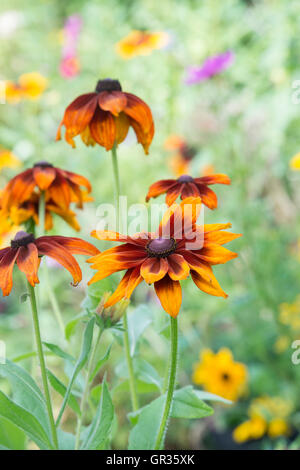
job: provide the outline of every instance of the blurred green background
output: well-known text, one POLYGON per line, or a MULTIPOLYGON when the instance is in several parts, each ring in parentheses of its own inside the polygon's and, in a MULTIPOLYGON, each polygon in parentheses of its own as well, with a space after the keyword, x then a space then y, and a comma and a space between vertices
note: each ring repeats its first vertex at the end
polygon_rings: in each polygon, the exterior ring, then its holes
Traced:
MULTIPOLYGON (((226 173, 233 179, 230 187, 215 187, 220 206, 214 211, 205 210, 205 223, 232 222, 233 231, 244 235, 230 246, 240 256, 227 265, 215 267, 216 276, 229 298, 224 300, 201 293, 191 281, 185 281, 183 305, 180 315, 180 357, 178 381, 183 385, 191 383, 193 367, 202 349, 209 348, 216 352, 222 347, 229 347, 236 360, 247 365, 249 376, 247 393, 231 407, 219 405, 211 418, 170 424, 167 448, 228 447, 238 445, 227 441, 235 427, 247 419, 247 410, 252 399, 261 396, 278 396, 292 403, 293 411, 289 417, 290 435, 276 439, 264 438, 250 444, 256 448, 284 448, 291 445, 297 446, 300 423, 299 391, 300 367, 292 363, 292 341, 300 337, 300 331, 280 318, 281 303, 293 304, 299 292, 300 270, 299 220, 300 174, 289 169, 289 161, 300 149, 299 129, 300 125, 299 105, 293 102, 293 84, 300 76, 299 1, 247 1, 237 0, 200 2, 195 0, 156 2, 152 0, 64 1, 2 0, 0 10, 0 79, 16 81, 21 74, 36 71, 48 79, 48 87, 38 100, 0 105, 0 145, 12 151, 22 161, 25 168, 40 160, 49 160, 52 164, 87 176, 92 184, 94 201, 78 212, 82 237, 90 240, 89 233, 97 224, 96 208, 98 204, 113 201, 111 156, 101 147, 88 148, 77 138, 75 151, 65 141, 55 142, 56 130, 66 106, 77 96, 94 90, 98 79, 109 77, 119 79, 124 90, 136 94, 148 103, 153 113, 156 129, 149 156, 145 156, 133 133, 118 147, 122 193, 128 195, 128 204, 143 202, 149 186, 159 179, 174 178, 169 163, 171 156, 163 145, 171 134, 181 135, 197 152, 191 164, 191 174, 196 177, 201 175, 207 165, 213 165, 216 173, 226 173), (171 41, 166 48, 125 60, 116 53, 115 44, 131 31, 143 30, 168 32, 171 41), (78 14, 82 22, 77 51, 80 70, 74 78, 66 79, 60 73, 63 27, 68 16, 78 14), (191 65, 201 65, 206 58, 230 50, 235 54, 234 63, 225 71, 208 80, 189 86, 185 84, 186 68, 191 65)), ((9 298, 0 298, 0 339, 6 341, 7 355, 10 359, 32 350, 31 327, 28 305, 19 302, 23 289, 23 278, 15 272, 16 287, 9 298)), ((150 310, 155 322, 148 327, 138 352, 163 374, 168 351, 165 339, 159 332, 168 319, 146 287, 140 286, 131 308, 141 302, 150 310)), ((76 289, 69 287, 69 274, 52 266, 51 277, 66 323, 79 313, 79 306, 85 297, 85 281, 76 289)), ((40 295, 43 311, 41 320, 44 339, 64 346, 41 282, 40 295)), ((114 439, 114 448, 124 448, 129 427, 126 414, 130 409, 128 393, 116 393, 119 427, 114 439)), ((122 356, 121 347, 116 344, 108 369, 110 382, 115 386, 119 381, 115 367, 122 356)), ((74 231, 57 217, 52 233, 74 236, 74 231)), ((3 169, 0 175, 1 189, 17 170, 3 169)), ((77 350, 82 327, 78 326, 71 339, 72 349, 77 350)), ((50 358, 49 363, 63 376, 66 372, 57 358, 50 358)), ((90 278, 89 268, 84 266, 84 281, 90 278)), ((95 242, 101 250, 105 243, 95 242)), ((28 359, 21 364, 30 367, 28 359)), ((152 396, 145 393, 145 402, 152 396)), ((295 316, 300 316, 297 306, 295 316)))

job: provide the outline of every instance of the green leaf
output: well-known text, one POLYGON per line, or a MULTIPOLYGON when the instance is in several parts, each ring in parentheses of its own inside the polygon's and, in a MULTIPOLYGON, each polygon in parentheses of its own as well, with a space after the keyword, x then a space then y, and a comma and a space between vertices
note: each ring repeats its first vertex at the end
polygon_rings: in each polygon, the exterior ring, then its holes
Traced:
MULTIPOLYGON (((50 383, 53 388, 64 398, 67 388, 48 368, 47 371, 47 375, 50 383)), ((70 393, 68 401, 68 405, 72 408, 74 412, 80 415, 80 408, 77 401, 75 397, 72 393, 70 393)))
POLYGON ((57 432, 58 441, 60 450, 74 450, 75 446, 75 437, 74 435, 61 430, 62 429, 58 429, 57 432))
POLYGON ((25 433, 11 422, 4 418, 0 418, 0 447, 13 450, 25 450, 26 446, 26 437, 25 433))
POLYGON ((20 303, 25 303, 27 300, 29 296, 29 294, 27 293, 25 293, 21 295, 20 298, 20 303))
POLYGON ((82 308, 90 310, 95 310, 104 294, 105 293, 114 291, 114 284, 110 278, 106 278, 98 282, 94 283, 88 287, 86 296, 81 305, 82 308))
POLYGON ((54 343, 43 342, 44 345, 55 355, 65 360, 75 363, 75 358, 61 349, 58 345, 52 344, 54 343))
POLYGON ((102 385, 102 390, 100 402, 96 413, 90 426, 88 434, 83 443, 80 449, 88 450, 97 450, 101 448, 106 442, 111 431, 114 417, 114 410, 113 405, 108 388, 104 377, 102 385))
MULTIPOLYGON (((155 385, 146 383, 136 379, 135 383, 137 390, 138 394, 154 393, 157 392, 157 386, 155 385)), ((112 392, 113 396, 116 394, 120 393, 124 394, 130 392, 130 389, 129 380, 125 380, 120 383, 113 388, 112 392)))
POLYGON ((158 390, 161 390, 162 384, 162 379, 154 367, 142 358, 138 358, 134 359, 134 369, 136 376, 139 380, 148 384, 152 384, 156 386, 158 390))
POLYGON ((92 382, 97 374, 100 368, 108 361, 110 354, 110 353, 112 346, 113 343, 112 342, 103 356, 104 357, 100 358, 95 367, 92 373, 91 373, 89 381, 92 382))
POLYGON ((22 407, 18 405, 8 398, 4 393, 0 391, 0 416, 7 419, 19 428, 25 432, 27 436, 35 442, 40 448, 44 450, 53 448, 51 444, 48 436, 44 428, 40 423, 35 416, 26 410, 22 407))
POLYGON ((171 410, 171 417, 175 418, 194 419, 198 419, 209 416, 213 413, 213 409, 208 405, 201 400, 196 394, 192 386, 188 386, 178 390, 174 394, 174 399, 171 410))
POLYGON ((194 389, 194 392, 199 399, 202 400, 217 401, 221 402, 225 404, 231 405, 232 403, 232 401, 226 399, 220 396, 205 391, 194 389))
MULTIPOLYGON (((137 411, 128 415, 131 422, 134 426, 130 433, 129 442, 129 450, 152 450, 155 444, 165 404, 166 394, 156 399, 149 404, 137 411)), ((197 419, 209 416, 213 413, 213 409, 197 397, 192 386, 188 386, 175 391, 171 410, 170 417, 188 419, 197 419)))
POLYGON ((57 427, 62 417, 64 411, 69 399, 73 384, 80 371, 81 371, 88 359, 92 343, 93 337, 93 333, 95 321, 95 317, 92 317, 87 324, 84 332, 81 352, 79 357, 74 367, 71 378, 66 391, 62 406, 57 419, 56 425, 57 427))
POLYGON ((50 436, 50 432, 45 400, 43 395, 39 387, 26 370, 10 361, 8 359, 5 364, 0 364, 0 375, 8 380, 12 387, 13 395, 13 399, 15 403, 21 406, 26 410, 35 416, 50 436))
POLYGON ((133 311, 129 313, 128 318, 128 329, 130 348, 130 355, 133 356, 137 345, 137 343, 140 337, 146 329, 152 322, 153 317, 152 313, 146 305, 141 304, 133 311))
POLYGON ((76 327, 79 322, 85 319, 89 319, 90 317, 89 313, 85 313, 87 312, 80 314, 74 318, 69 322, 67 324, 65 328, 65 336, 68 341, 69 341, 74 332, 74 331, 76 327))

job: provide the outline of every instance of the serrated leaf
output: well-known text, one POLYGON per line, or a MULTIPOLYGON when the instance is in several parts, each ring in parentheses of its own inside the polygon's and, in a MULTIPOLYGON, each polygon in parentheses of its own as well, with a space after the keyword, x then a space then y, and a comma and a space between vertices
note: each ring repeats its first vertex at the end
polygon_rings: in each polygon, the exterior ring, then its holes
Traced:
POLYGON ((114 410, 113 405, 107 385, 104 378, 102 385, 102 389, 100 401, 97 411, 90 426, 88 434, 81 447, 81 449, 87 450, 97 450, 101 448, 106 442, 111 431, 114 417, 114 410))
POLYGON ((95 321, 95 317, 92 317, 87 324, 84 332, 82 346, 80 355, 74 367, 72 375, 69 383, 67 389, 62 406, 60 411, 56 423, 57 427, 61 419, 69 398, 72 388, 74 382, 79 373, 82 369, 87 361, 91 347, 93 338, 93 333, 95 321))
MULTIPOLYGON (((47 374, 49 381, 51 385, 54 389, 57 392, 64 398, 67 388, 48 368, 47 370, 47 374)), ((74 412, 80 415, 80 408, 77 401, 75 397, 72 393, 70 393, 68 401, 68 405, 72 408, 74 412)))
POLYGON ((15 403, 10 399, 2 392, 0 390, 0 415, 8 420, 25 432, 25 434, 37 444, 40 448, 44 450, 53 448, 46 432, 43 427, 34 415, 15 403))

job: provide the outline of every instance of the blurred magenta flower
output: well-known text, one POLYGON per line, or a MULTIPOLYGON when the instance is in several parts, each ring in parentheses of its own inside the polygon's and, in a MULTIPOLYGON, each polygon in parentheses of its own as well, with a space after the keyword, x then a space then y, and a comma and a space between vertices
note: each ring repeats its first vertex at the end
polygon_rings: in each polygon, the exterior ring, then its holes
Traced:
POLYGON ((75 14, 68 17, 65 23, 63 31, 63 40, 62 57, 60 65, 60 73, 63 78, 71 78, 79 74, 80 66, 79 60, 77 56, 77 45, 82 23, 81 17, 75 14))
POLYGON ((233 63, 234 59, 234 53, 231 51, 226 51, 226 52, 207 58, 201 66, 194 66, 188 67, 185 82, 188 86, 205 80, 215 75, 220 73, 227 68, 233 63))

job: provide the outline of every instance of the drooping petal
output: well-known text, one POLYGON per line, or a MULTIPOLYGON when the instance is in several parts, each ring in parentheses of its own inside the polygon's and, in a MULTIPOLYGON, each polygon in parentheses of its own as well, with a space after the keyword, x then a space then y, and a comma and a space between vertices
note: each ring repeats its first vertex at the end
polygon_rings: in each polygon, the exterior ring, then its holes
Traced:
POLYGON ((30 198, 31 195, 34 190, 36 184, 33 177, 32 169, 28 169, 11 180, 4 189, 1 198, 1 206, 3 210, 7 210, 12 206, 17 206, 21 204, 26 200, 30 198))
POLYGON ((53 167, 48 167, 38 166, 33 168, 33 176, 36 184, 39 188, 39 189, 43 191, 47 189, 51 184, 54 180, 56 176, 56 169, 53 167))
POLYGON ((71 200, 71 193, 70 188, 66 180, 61 173, 57 173, 55 181, 51 185, 48 189, 46 195, 46 200, 52 199, 58 206, 65 210, 69 209, 69 207, 71 200))
POLYGON ((96 145, 96 141, 93 138, 90 131, 90 127, 88 125, 80 134, 81 138, 83 142, 86 146, 94 146, 96 145))
POLYGON ((162 194, 167 192, 171 188, 178 186, 177 181, 173 179, 170 179, 166 180, 162 180, 158 181, 151 185, 148 191, 146 198, 146 202, 148 202, 150 198, 155 198, 162 194))
POLYGON ((201 184, 207 185, 214 184, 224 184, 229 185, 231 184, 231 180, 230 179, 227 175, 223 174, 211 174, 213 175, 209 175, 198 178, 195 178, 195 182, 201 184))
POLYGON ((116 140, 117 144, 119 144, 123 142, 127 136, 129 129, 130 123, 129 119, 126 115, 125 113, 121 112, 118 117, 115 117, 116 133, 116 140))
POLYGON ((97 108, 93 118, 90 123, 90 131, 93 138, 98 144, 104 147, 107 151, 112 149, 116 139, 116 126, 114 118, 110 112, 104 111, 99 108, 97 108))
POLYGON ((189 266, 184 257, 179 254, 175 253, 168 256, 168 263, 169 265, 168 274, 172 280, 177 281, 185 279, 189 276, 190 270, 189 266))
POLYGON ((0 262, 2 258, 10 251, 10 247, 8 247, 6 248, 0 249, 0 262))
POLYGON ((168 271, 169 267, 168 262, 166 258, 157 258, 153 257, 145 260, 141 266, 141 274, 144 279, 146 283, 151 284, 154 282, 158 281, 164 277, 168 271))
POLYGON ((182 301, 182 295, 181 286, 179 281, 173 281, 169 276, 165 276, 164 278, 154 283, 155 290, 158 297, 164 310, 173 317, 177 317, 178 313, 179 313, 182 301))
POLYGON ((13 284, 13 279, 12 275, 15 262, 19 252, 19 249, 10 249, 2 258, 0 262, 0 289, 2 290, 3 296, 7 296, 10 294, 13 284))
POLYGON ((59 170, 62 175, 69 180, 74 184, 79 186, 83 186, 87 189, 88 193, 90 193, 92 189, 92 188, 91 184, 87 178, 81 175, 64 170, 59 170))
POLYGON ((149 131, 147 131, 137 122, 133 119, 129 117, 130 124, 132 127, 136 135, 138 143, 139 143, 143 146, 145 154, 149 155, 149 148, 154 136, 154 123, 152 123, 152 124, 149 131))
POLYGON ((63 119, 58 129, 56 140, 58 140, 61 138, 61 134, 60 130, 62 125, 65 125, 66 133, 65 137, 68 143, 70 143, 75 148, 75 144, 72 138, 84 131, 92 119, 96 109, 98 101, 98 97, 97 93, 89 93, 80 96, 77 98, 66 108, 63 119))
POLYGON ((195 184, 191 182, 192 183, 185 183, 181 192, 181 198, 184 199, 191 197, 199 197, 199 191, 196 184, 195 186, 195 184))
POLYGON ((125 297, 128 299, 130 298, 134 289, 144 280, 140 274, 140 267, 136 267, 138 268, 131 269, 127 271, 117 287, 116 291, 111 295, 107 301, 104 306, 106 308, 113 305, 125 297))
POLYGON ((192 271, 191 270, 191 275, 194 282, 200 290, 201 290, 206 293, 211 295, 216 296, 227 298, 228 296, 222 289, 219 284, 212 272, 210 278, 210 279, 205 278, 201 276, 198 272, 192 271))
POLYGON ((79 238, 74 237, 54 236, 43 236, 38 239, 39 241, 51 243, 51 240, 54 241, 68 250, 71 254, 92 255, 96 255, 101 252, 95 246, 88 242, 79 238))
POLYGON ((98 103, 99 105, 102 110, 111 112, 114 116, 118 116, 125 108, 127 105, 127 99, 126 94, 120 91, 115 91, 107 92, 109 91, 104 91, 100 93, 99 92, 98 103))
POLYGON ((213 190, 212 190, 206 186, 201 184, 197 184, 198 190, 200 194, 202 202, 210 209, 214 209, 217 208, 218 202, 217 197, 213 190))
POLYGON ((40 255, 45 255, 50 257, 56 260, 60 264, 68 270, 73 278, 74 284, 75 286, 81 281, 82 277, 82 273, 79 265, 75 259, 66 248, 57 243, 53 241, 49 242, 42 239, 37 239, 35 243, 38 249, 40 255))
POLYGON ((140 126, 144 133, 150 132, 153 126, 153 120, 151 111, 148 105, 141 99, 135 95, 129 93, 125 93, 127 100, 127 104, 124 110, 124 112, 136 122, 140 126))
POLYGON ((169 206, 171 206, 176 200, 181 193, 183 185, 179 184, 176 184, 167 191, 166 200, 166 204, 169 206))
POLYGON ((19 253, 16 260, 19 269, 25 274, 28 281, 33 287, 37 284, 39 284, 38 273, 39 264, 38 249, 34 243, 31 243, 26 246, 19 247, 19 253))

